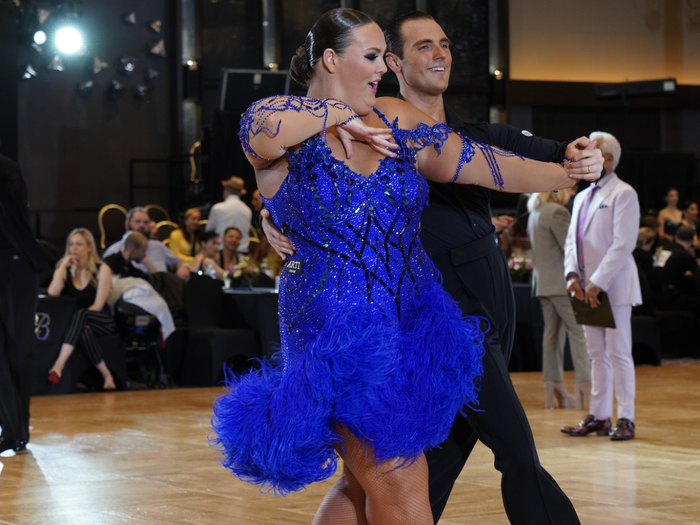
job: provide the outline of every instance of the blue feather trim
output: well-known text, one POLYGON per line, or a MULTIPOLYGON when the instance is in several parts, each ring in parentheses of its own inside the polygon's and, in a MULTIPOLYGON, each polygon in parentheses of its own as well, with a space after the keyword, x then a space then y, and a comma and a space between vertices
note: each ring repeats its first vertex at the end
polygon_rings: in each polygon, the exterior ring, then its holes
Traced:
POLYGON ((285 371, 264 360, 261 370, 235 377, 227 376, 227 393, 215 401, 212 425, 216 435, 212 442, 223 454, 222 463, 242 480, 262 485, 261 489, 283 495, 301 489, 307 484, 328 479, 336 470, 338 459, 333 447, 340 442, 334 427, 343 423, 366 447, 370 447, 377 464, 402 458, 408 465, 429 448, 437 445, 446 439, 456 414, 466 405, 476 403, 481 364, 483 335, 477 318, 462 319, 458 305, 437 285, 418 297, 401 327, 395 319, 387 319, 377 307, 365 305, 333 314, 299 358, 285 371))

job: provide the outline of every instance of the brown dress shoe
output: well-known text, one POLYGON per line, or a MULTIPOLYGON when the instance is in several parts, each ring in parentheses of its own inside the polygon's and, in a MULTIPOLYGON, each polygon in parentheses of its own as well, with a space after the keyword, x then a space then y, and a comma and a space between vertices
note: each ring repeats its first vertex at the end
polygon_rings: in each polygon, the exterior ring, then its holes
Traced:
POLYGON ((620 418, 617 422, 615 427, 610 433, 610 439, 615 441, 620 440, 629 440, 635 438, 635 426, 633 422, 628 419, 624 418, 620 418))
POLYGON ((560 431, 571 436, 584 436, 590 433, 594 433, 598 436, 610 435, 611 425, 611 421, 609 418, 605 420, 596 420, 593 414, 589 414, 575 427, 561 427, 560 431))

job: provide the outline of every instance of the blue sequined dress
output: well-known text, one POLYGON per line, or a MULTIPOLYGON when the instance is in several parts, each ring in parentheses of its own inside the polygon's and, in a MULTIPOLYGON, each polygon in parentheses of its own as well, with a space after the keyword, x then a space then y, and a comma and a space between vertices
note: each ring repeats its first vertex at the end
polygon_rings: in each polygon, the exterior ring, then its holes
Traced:
POLYGON ((412 459, 446 439, 455 416, 465 403, 475 402, 475 385, 481 370, 481 342, 483 335, 476 319, 464 319, 457 305, 441 287, 439 275, 419 241, 420 213, 427 202, 428 186, 416 170, 412 132, 398 129, 396 121, 393 130, 400 149, 397 158, 384 158, 376 172, 366 178, 352 171, 340 160, 334 158, 319 134, 305 141, 297 152, 288 154, 289 173, 276 195, 264 200, 276 224, 282 227, 298 250, 282 273, 279 301, 281 340, 281 361, 276 367, 264 362, 262 370, 229 380, 228 393, 217 400, 213 422, 217 442, 224 455, 223 463, 239 477, 282 494, 303 488, 308 483, 325 480, 335 472, 337 457, 332 446, 339 441, 334 429, 339 421, 372 450, 377 462, 398 458, 412 459))

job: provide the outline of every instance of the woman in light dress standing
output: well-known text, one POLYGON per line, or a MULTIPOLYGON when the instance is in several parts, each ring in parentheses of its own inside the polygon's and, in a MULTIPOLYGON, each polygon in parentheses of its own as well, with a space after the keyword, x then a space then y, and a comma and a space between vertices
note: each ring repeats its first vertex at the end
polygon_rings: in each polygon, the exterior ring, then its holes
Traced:
POLYGON ((540 298, 544 320, 543 352, 542 361, 546 408, 565 408, 574 407, 584 409, 584 398, 590 398, 591 381, 590 362, 582 326, 576 322, 566 288, 564 272, 564 245, 572 214, 565 208, 571 194, 566 191, 533 193, 528 202, 529 216, 527 227, 533 253, 532 295, 540 298), (568 334, 570 350, 575 371, 575 395, 571 397, 563 381, 565 333, 568 334))

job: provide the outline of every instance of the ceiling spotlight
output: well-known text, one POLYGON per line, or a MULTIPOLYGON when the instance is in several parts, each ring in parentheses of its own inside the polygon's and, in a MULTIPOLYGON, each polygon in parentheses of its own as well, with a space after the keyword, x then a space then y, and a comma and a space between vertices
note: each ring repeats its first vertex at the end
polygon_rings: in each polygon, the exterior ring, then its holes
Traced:
POLYGON ((77 52, 82 47, 82 38, 80 34, 76 29, 70 27, 66 27, 59 30, 56 35, 56 45, 61 52, 69 54, 77 52))
POLYGON ((43 30, 39 30, 34 33, 33 39, 34 43, 41 46, 42 45, 46 42, 47 38, 46 34, 43 30))

